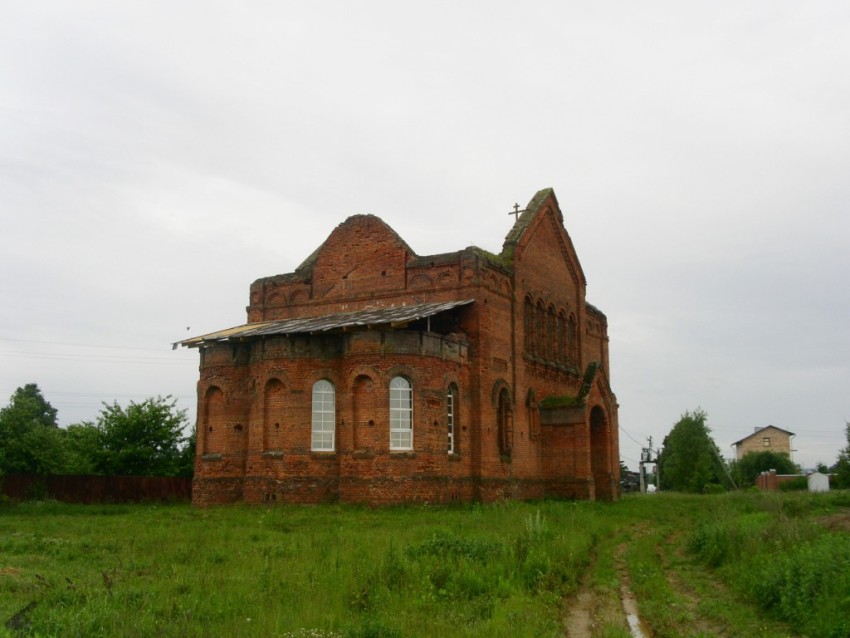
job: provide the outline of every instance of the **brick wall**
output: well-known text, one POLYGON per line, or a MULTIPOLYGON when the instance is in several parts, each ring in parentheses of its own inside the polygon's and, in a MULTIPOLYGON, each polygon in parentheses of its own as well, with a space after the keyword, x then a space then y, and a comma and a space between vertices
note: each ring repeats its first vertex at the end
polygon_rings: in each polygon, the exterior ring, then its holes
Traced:
POLYGON ((778 475, 775 470, 769 470, 758 475, 756 479, 756 486, 763 491, 774 491, 778 490, 781 483, 791 481, 804 475, 778 475))

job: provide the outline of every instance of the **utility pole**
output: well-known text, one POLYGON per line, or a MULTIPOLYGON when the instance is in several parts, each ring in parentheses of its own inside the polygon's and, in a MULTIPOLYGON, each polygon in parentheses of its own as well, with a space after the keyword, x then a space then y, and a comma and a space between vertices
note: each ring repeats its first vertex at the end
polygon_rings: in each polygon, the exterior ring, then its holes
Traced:
MULTIPOLYGON (((654 461, 653 456, 652 437, 650 436, 648 439, 649 462, 655 464, 655 459, 654 461)), ((656 465, 656 484, 655 486, 657 490, 657 463, 656 465)))
POLYGON ((641 458, 639 464, 639 477, 640 493, 645 495, 646 491, 645 476, 644 462, 645 452, 645 448, 642 449, 641 458))
MULTIPOLYGON (((658 456, 660 451, 659 449, 655 456, 655 464, 656 484, 656 488, 659 492, 661 483, 660 478, 660 465, 658 462, 658 456)), ((651 443, 651 438, 650 441, 651 443)))
POLYGON ((655 468, 656 481, 655 485, 656 489, 658 488, 660 475, 658 467, 658 462, 657 453, 653 459, 652 437, 648 437, 648 447, 642 448, 639 469, 640 488, 641 492, 645 494, 647 490, 646 472, 645 468, 646 464, 653 464, 655 468))
POLYGON ((735 482, 730 473, 726 463, 721 457, 718 450, 717 450, 716 446, 712 446, 712 450, 714 453, 716 458, 726 474, 731 484, 736 491, 738 488, 735 482))

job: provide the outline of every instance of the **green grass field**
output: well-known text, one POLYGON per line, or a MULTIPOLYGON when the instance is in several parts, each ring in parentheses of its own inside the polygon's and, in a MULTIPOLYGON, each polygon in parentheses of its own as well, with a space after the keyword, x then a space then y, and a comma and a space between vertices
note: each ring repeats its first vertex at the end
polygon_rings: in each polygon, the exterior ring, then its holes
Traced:
POLYGON ((581 635, 575 624, 580 612, 592 619, 585 635, 615 637, 629 635, 621 603, 624 587, 633 593, 643 624, 655 636, 847 636, 850 632, 850 535, 843 523, 850 521, 850 492, 825 495, 752 493, 705 496, 658 495, 626 498, 614 504, 561 502, 371 509, 348 506, 223 507, 201 510, 185 505, 147 506, 79 506, 42 502, 0 507, 0 636, 277 636, 281 637, 534 636, 581 635))

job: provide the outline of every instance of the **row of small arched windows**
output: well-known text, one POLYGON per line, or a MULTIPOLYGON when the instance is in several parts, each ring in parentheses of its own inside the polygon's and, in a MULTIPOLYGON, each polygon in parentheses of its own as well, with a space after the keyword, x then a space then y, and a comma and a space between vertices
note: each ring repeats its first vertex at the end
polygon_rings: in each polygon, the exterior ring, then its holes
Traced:
POLYGON ((547 307, 541 299, 535 303, 530 296, 525 298, 524 309, 524 348, 527 355, 537 359, 567 366, 575 366, 578 361, 578 327, 574 313, 567 314, 563 309, 558 310, 551 304, 547 307))

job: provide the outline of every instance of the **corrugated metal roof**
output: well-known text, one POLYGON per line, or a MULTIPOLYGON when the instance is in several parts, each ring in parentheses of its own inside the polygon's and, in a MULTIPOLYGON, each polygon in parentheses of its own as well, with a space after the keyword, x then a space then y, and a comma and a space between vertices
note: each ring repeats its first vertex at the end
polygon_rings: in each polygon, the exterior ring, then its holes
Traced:
POLYGON ((206 343, 276 335, 314 333, 353 327, 365 327, 378 325, 404 323, 428 317, 454 308, 473 303, 472 299, 458 301, 435 303, 424 303, 385 308, 376 308, 352 312, 331 314, 318 317, 296 318, 274 321, 252 323, 234 327, 180 341, 175 346, 179 344, 188 347, 198 347, 206 343))

